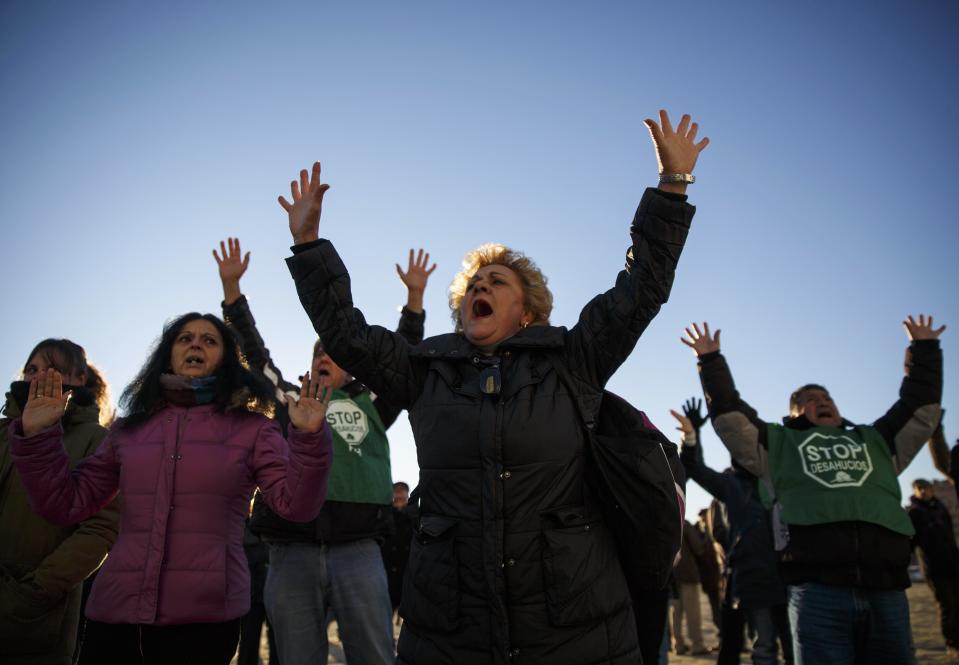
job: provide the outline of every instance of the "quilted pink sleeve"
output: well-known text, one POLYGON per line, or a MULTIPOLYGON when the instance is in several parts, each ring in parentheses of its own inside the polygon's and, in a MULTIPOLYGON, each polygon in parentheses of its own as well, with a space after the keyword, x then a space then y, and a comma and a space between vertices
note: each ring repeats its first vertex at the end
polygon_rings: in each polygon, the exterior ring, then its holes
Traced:
POLYGON ((8 427, 11 456, 28 494, 31 507, 35 512, 54 524, 67 525, 80 522, 96 514, 118 493, 119 468, 114 449, 115 430, 111 429, 94 454, 84 459, 71 470, 70 460, 62 444, 63 429, 59 423, 31 437, 24 437, 20 419, 15 419, 8 427))
POLYGON ((280 516, 290 520, 303 522, 312 520, 318 515, 326 498, 328 474, 332 463, 332 437, 329 427, 325 422, 322 429, 315 433, 301 432, 291 425, 289 429, 289 440, 284 438, 276 421, 270 421, 260 429, 253 454, 253 469, 256 481, 270 508, 280 516))

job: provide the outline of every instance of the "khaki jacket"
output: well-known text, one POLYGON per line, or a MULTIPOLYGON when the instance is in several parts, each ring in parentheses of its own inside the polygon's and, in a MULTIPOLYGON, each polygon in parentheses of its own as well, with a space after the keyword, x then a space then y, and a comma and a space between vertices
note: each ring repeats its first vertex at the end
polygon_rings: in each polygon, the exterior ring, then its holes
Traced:
MULTIPOLYGON (((79 618, 82 581, 99 567, 117 536, 118 514, 115 501, 94 516, 75 526, 63 527, 54 525, 32 512, 24 486, 11 461, 8 428, 12 420, 20 417, 20 408, 9 393, 0 424, 0 571, 0 662, 5 664, 70 663, 74 652, 79 618)), ((73 465, 94 452, 107 431, 98 423, 98 409, 95 404, 83 406, 71 402, 61 422, 64 432, 64 446, 73 465)))

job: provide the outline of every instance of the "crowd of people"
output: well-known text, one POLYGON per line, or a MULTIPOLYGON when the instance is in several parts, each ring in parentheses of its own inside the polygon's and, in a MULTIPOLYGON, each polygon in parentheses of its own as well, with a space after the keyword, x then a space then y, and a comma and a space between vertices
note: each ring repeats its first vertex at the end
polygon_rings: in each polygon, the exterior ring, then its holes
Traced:
POLYGON ((0 649, 4 663, 203 663, 257 663, 262 625, 268 625, 271 664, 325 663, 329 652, 327 625, 335 619, 348 665, 514 664, 613 665, 665 663, 669 652, 708 655, 701 628, 700 589, 705 591, 721 640, 718 663, 739 663, 745 642, 755 664, 915 663, 905 591, 913 547, 940 604, 945 644, 959 650, 959 555, 948 512, 919 479, 907 513, 896 480, 928 440, 938 468, 954 479, 959 449, 948 450, 941 427, 942 355, 931 316, 905 319, 909 347, 899 400, 871 425, 847 422, 823 385, 804 384, 789 397, 789 414, 781 423, 765 422, 739 395, 720 347, 720 332, 694 323, 683 340, 697 356, 707 409, 695 398, 674 413, 683 436, 679 448, 604 387, 666 301, 695 210, 685 199, 697 159, 709 142, 686 114, 674 128, 665 111, 646 121, 661 176, 644 194, 630 226, 625 266, 569 329, 551 325, 552 296, 545 277, 529 256, 493 243, 469 252, 449 291, 454 332, 424 339, 423 294, 435 266, 421 249, 395 268, 409 295, 396 330, 370 324, 353 303, 349 273, 331 241, 318 235, 324 195, 319 162, 291 183, 291 200, 279 196, 294 243, 287 264, 303 307, 317 334, 308 369, 294 382, 276 366, 239 285, 251 258, 231 236, 213 253, 223 290, 222 316, 189 312, 166 324, 138 374, 120 396, 120 417, 111 413, 106 382, 77 343, 47 338, 33 349, 7 396, 0 436, 0 649), (416 487, 393 481, 387 431, 405 409, 409 413, 420 472, 416 487), (701 430, 708 420, 730 453, 730 468, 718 472, 704 463, 701 430), (684 520, 686 478, 715 497, 696 525, 684 520), (96 573, 87 601, 82 581, 96 573))

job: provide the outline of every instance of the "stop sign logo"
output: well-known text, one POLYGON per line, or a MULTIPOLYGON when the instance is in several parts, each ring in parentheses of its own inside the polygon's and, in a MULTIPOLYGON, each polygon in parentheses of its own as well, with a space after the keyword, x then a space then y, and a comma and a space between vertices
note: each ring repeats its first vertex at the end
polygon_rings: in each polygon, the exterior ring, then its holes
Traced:
POLYGON ((367 416, 353 401, 348 400, 335 400, 330 402, 327 411, 326 418, 331 428, 348 444, 350 452, 362 455, 360 446, 369 434, 369 424, 367 416))
POLYGON ((813 433, 800 444, 798 448, 805 474, 828 488, 860 487, 873 470, 873 465, 867 445, 844 435, 837 436, 813 433))

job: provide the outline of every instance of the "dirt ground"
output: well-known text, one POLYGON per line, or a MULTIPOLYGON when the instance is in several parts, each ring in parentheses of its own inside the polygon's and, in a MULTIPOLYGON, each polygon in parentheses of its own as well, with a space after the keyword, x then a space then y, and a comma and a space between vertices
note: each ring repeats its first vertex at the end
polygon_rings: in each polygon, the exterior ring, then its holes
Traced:
MULTIPOLYGON (((916 660, 918 665, 947 665, 959 664, 959 660, 949 658, 946 653, 939 628, 936 604, 929 589, 921 581, 908 590, 911 622, 916 650, 916 660)), ((702 596, 702 615, 704 619, 704 628, 705 641, 708 646, 717 644, 716 629, 707 618, 711 616, 706 597, 702 596)), ((345 662, 337 634, 336 626, 334 622, 329 629, 331 646, 329 664, 343 665, 345 662)), ((715 654, 695 657, 687 656, 678 656, 671 653, 669 659, 670 665, 701 665, 715 661, 715 654)), ((261 644, 261 657, 264 665, 268 662, 265 634, 261 644)), ((746 665, 751 662, 748 654, 743 654, 742 663, 746 665)))

